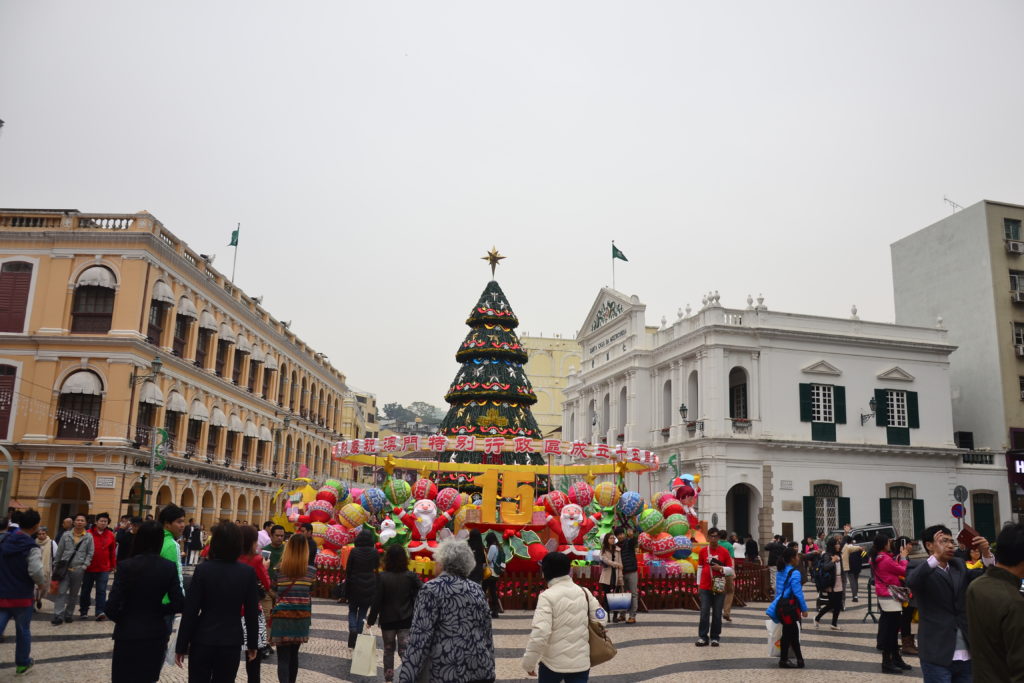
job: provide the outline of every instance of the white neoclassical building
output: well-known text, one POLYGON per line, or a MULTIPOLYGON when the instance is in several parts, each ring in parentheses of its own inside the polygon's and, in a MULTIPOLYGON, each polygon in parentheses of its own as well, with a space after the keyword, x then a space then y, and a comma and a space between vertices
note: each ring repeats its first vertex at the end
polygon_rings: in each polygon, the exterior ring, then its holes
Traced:
POLYGON ((714 293, 695 314, 680 312, 677 320, 654 328, 645 323, 645 306, 637 298, 603 287, 577 336, 583 352, 580 371, 570 375, 563 406, 564 438, 637 447, 659 452, 663 465, 660 475, 628 482, 645 494, 665 489, 677 472, 701 473, 703 489, 699 504, 702 519, 765 541, 778 532, 792 538, 852 525, 886 521, 908 536, 935 522, 956 525, 951 510, 957 485, 968 489, 967 521, 991 536, 1010 515, 1006 472, 993 453, 954 447, 949 375, 950 346, 944 329, 866 322, 853 315, 847 319, 774 312, 748 298, 746 309, 724 309, 714 293))

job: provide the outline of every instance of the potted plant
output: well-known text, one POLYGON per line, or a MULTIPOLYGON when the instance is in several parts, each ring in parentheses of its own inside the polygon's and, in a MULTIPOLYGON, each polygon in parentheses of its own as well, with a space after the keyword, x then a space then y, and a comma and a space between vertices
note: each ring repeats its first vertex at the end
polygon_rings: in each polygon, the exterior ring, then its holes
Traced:
POLYGON ((667 426, 660 429, 662 436, 666 436, 667 437, 670 433, 670 427, 667 426))

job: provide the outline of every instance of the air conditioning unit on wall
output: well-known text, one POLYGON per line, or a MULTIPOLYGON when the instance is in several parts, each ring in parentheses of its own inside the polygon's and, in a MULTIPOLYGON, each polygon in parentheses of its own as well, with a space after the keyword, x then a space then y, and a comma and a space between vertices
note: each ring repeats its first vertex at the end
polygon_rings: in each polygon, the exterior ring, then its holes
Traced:
POLYGON ((1006 243, 1006 248, 1008 252, 1013 253, 1020 254, 1024 253, 1024 242, 1019 241, 1007 240, 1006 243))

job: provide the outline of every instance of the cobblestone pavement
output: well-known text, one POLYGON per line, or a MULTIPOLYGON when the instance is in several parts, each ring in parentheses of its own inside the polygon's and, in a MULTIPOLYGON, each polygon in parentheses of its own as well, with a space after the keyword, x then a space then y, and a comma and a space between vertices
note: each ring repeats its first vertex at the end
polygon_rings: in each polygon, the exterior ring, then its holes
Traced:
MULTIPOLYGON (((810 620, 802 638, 807 670, 778 670, 777 660, 766 657, 765 603, 733 609, 732 623, 725 622, 720 648, 694 648, 698 616, 694 611, 672 610, 640 614, 636 625, 615 624, 609 628, 620 653, 615 659, 593 670, 590 680, 599 683, 622 683, 656 681, 766 681, 819 680, 826 674, 830 681, 877 681, 880 677, 880 657, 874 647, 876 628, 869 617, 865 622, 866 604, 847 602, 848 609, 840 618, 841 631, 831 631, 826 624, 816 630, 810 620)), ((47 602, 32 624, 35 667, 29 679, 44 681, 72 680, 78 683, 107 683, 113 624, 79 620, 59 627, 51 626, 52 604, 47 602)), ((354 681, 359 683, 384 680, 382 674, 375 679, 350 676, 347 647, 346 607, 324 599, 315 601, 312 639, 301 649, 299 682, 354 681)), ((518 664, 529 632, 531 613, 509 611, 493 622, 498 682, 529 681, 518 664)), ((0 647, 0 681, 13 680, 14 628, 10 624, 0 647)), ((187 679, 185 668, 165 667, 161 682, 184 683, 187 679)), ((270 658, 262 666, 262 681, 276 681, 276 659, 270 658)), ((912 678, 920 678, 917 657, 906 658, 914 667, 912 678)), ((244 669, 240 667, 237 682, 245 681, 244 669)))

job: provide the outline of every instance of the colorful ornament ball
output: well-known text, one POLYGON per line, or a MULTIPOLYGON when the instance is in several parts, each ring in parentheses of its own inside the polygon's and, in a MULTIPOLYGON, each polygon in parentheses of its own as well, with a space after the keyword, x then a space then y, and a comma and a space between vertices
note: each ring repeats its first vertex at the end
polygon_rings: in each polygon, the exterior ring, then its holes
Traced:
POLYGON ((573 503, 585 508, 592 502, 594 495, 594 490, 586 481, 577 481, 569 488, 568 495, 568 499, 573 503))
POLYGON ((544 497, 544 505, 547 512, 551 515, 556 517, 560 516, 561 511, 564 506, 571 503, 566 493, 559 490, 549 492, 544 497))
POLYGON ((674 537, 682 537, 689 533, 690 528, 685 516, 682 514, 676 513, 665 518, 664 529, 674 537))
POLYGON ((354 503, 348 503, 338 513, 338 521, 348 529, 353 529, 365 523, 369 519, 369 514, 361 505, 354 503))
POLYGON ((309 503, 306 507, 306 513, 313 522, 320 523, 325 523, 329 521, 333 515, 334 511, 334 505, 326 500, 319 499, 309 503))
POLYGON ((442 514, 453 507, 460 507, 462 503, 460 494, 457 489, 450 487, 446 487, 437 492, 435 501, 438 509, 438 513, 442 514))
POLYGON ((406 502, 411 496, 411 487, 409 483, 403 479, 397 479, 390 477, 384 486, 384 493, 393 506, 399 506, 406 502))
POLYGON ((363 491, 361 502, 363 507, 372 514, 379 514, 388 504, 388 499, 384 492, 378 488, 370 488, 363 491))
POLYGON ((610 507, 615 505, 620 497, 620 493, 618 488, 613 482, 601 482, 594 488, 594 497, 600 507, 610 507))
POLYGON ((618 512, 624 517, 629 518, 635 517, 641 511, 643 502, 638 492, 634 491, 627 491, 621 495, 617 505, 618 512))
POLYGON ((652 508, 648 508, 641 513, 638 520, 639 527, 643 532, 647 532, 649 535, 654 536, 660 532, 664 521, 662 514, 658 511, 652 508))
POLYGON ((436 497, 437 491, 437 486, 432 480, 424 478, 420 478, 412 485, 412 497, 417 500, 428 499, 432 500, 436 497))
POLYGON ((325 486, 320 488, 317 493, 316 500, 328 502, 332 507, 337 504, 337 491, 333 487, 325 486))

